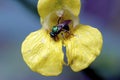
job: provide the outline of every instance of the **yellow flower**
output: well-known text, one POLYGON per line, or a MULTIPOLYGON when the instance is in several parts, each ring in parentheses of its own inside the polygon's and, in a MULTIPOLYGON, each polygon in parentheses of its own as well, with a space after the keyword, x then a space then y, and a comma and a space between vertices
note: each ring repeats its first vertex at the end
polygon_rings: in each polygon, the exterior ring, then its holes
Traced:
POLYGON ((22 44, 22 52, 23 58, 27 64, 32 70, 41 74, 45 76, 54 76, 59 75, 62 71, 63 65, 69 65, 73 71, 77 72, 82 70, 89 66, 95 59, 100 53, 102 46, 103 40, 102 42, 102 37, 101 33, 97 29, 90 26, 86 25, 79 24, 79 17, 78 17, 80 9, 80 0, 39 0, 38 3, 38 11, 41 18, 41 23, 43 27, 40 30, 33 32, 30 34, 28 36, 24 41, 22 44), (66 20, 71 20, 70 24, 69 25, 69 30, 68 32, 60 31, 60 32, 56 37, 52 37, 50 36, 50 32, 52 32, 53 26, 55 26, 65 21, 66 20), (64 55, 62 50, 62 46, 65 46, 66 48, 66 54, 68 62, 69 63, 65 63, 64 60, 64 55))

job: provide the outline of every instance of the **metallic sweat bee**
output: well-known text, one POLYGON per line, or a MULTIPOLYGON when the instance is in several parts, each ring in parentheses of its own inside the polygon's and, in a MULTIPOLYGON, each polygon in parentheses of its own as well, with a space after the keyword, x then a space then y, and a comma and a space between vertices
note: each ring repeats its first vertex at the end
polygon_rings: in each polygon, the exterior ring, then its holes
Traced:
POLYGON ((59 23, 55 26, 53 26, 51 33, 50 31, 50 36, 53 38, 57 37, 57 36, 61 31, 68 32, 69 32, 69 25, 68 24, 72 21, 70 20, 65 20, 61 23, 59 23))

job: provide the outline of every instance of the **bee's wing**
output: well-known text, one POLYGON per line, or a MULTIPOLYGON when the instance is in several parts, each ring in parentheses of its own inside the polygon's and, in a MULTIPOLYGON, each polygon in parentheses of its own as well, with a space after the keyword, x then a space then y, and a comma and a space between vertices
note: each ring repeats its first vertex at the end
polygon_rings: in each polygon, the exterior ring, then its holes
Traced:
POLYGON ((24 60, 29 67, 34 71, 46 76, 54 76, 60 74, 62 71, 63 59, 63 55, 64 57, 62 50, 62 42, 60 41, 55 42, 52 38, 51 39, 49 33, 46 33, 48 32, 42 29, 34 32, 33 32, 29 35, 28 36, 24 41, 22 45, 22 55, 24 59, 24 60))
POLYGON ((62 23, 64 26, 69 24, 71 21, 72 20, 66 20, 62 23))
POLYGON ((100 32, 95 28, 93 28, 89 26, 81 25, 79 25, 74 28, 77 28, 73 31, 73 35, 71 35, 71 38, 65 40, 64 43, 66 47, 66 53, 68 61, 68 63, 71 67, 73 71, 77 71, 76 72, 81 70, 89 66, 95 59, 100 53, 102 45, 102 36, 100 32))
POLYGON ((70 20, 66 20, 61 23, 56 26, 63 28, 66 24, 67 25, 72 21, 70 20))

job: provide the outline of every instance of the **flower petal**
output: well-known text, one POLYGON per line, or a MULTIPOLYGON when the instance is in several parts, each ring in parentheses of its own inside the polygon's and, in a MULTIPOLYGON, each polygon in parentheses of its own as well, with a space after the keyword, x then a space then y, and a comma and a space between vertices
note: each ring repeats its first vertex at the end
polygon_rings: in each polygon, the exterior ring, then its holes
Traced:
POLYGON ((74 28, 76 28, 70 38, 64 41, 64 43, 66 47, 66 54, 68 59, 68 63, 72 69, 72 70, 76 72, 81 70, 89 66, 95 59, 100 53, 102 46, 103 41, 102 40, 102 36, 100 32, 95 28, 89 27, 91 26, 83 25, 79 25, 74 28))
POLYGON ((64 7, 72 12, 73 15, 74 13, 74 16, 78 16, 80 12, 81 2, 81 0, 63 0, 64 7))
POLYGON ((51 12, 60 10, 67 9, 72 13, 73 13, 74 16, 78 16, 80 11, 80 0, 51 0, 53 1, 49 0, 39 0, 38 2, 37 9, 38 7, 38 12, 42 19, 43 19, 47 16, 49 16, 47 15, 51 13, 51 12))
POLYGON ((47 31, 43 29, 36 31, 31 33, 24 41, 22 45, 22 54, 25 61, 30 68, 34 71, 46 76, 55 76, 61 73, 62 72, 63 58, 64 56, 62 50, 62 44, 60 40, 56 42, 52 39, 47 31))

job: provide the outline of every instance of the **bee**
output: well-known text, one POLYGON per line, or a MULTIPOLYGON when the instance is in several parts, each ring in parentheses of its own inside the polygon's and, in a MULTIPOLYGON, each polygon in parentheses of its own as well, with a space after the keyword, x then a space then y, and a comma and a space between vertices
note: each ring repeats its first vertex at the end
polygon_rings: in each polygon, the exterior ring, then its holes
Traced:
POLYGON ((59 18, 58 23, 55 27, 54 25, 50 33, 50 35, 52 38, 56 38, 58 34, 62 31, 70 33, 69 32, 69 22, 70 24, 71 20, 65 20, 61 23, 59 23, 59 19, 60 20, 59 18))

